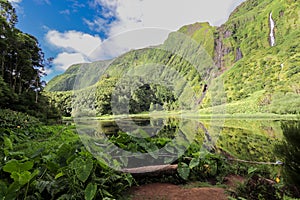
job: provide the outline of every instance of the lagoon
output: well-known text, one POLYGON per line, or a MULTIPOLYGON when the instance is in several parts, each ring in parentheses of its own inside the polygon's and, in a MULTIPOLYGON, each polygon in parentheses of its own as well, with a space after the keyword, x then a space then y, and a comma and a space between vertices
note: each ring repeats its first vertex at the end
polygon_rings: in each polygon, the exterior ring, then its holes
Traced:
POLYGON ((159 165, 176 163, 179 158, 198 155, 200 156, 206 152, 217 154, 221 154, 228 159, 234 159, 243 160, 251 162, 259 162, 274 163, 282 158, 275 153, 276 145, 283 141, 283 135, 281 125, 285 120, 279 119, 257 119, 253 118, 249 119, 245 118, 240 119, 216 118, 193 118, 174 116, 157 117, 141 116, 123 117, 106 119, 79 119, 75 120, 78 124, 77 129, 83 142, 89 151, 93 153, 96 158, 103 160, 110 166, 125 168, 132 167, 140 167, 152 165, 159 165))

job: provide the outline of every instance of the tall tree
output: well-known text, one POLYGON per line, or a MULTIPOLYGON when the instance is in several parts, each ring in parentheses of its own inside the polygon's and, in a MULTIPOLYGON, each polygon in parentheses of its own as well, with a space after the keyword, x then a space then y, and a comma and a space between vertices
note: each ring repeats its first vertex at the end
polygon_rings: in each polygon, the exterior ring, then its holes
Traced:
POLYGON ((10 91, 12 99, 10 99, 10 104, 0 101, 0 108, 8 108, 25 112, 29 112, 32 114, 41 113, 45 113, 45 108, 49 106, 45 105, 47 102, 41 94, 44 84, 41 78, 44 75, 43 70, 46 64, 42 50, 39 45, 38 40, 33 36, 23 32, 15 27, 18 20, 15 10, 11 4, 6 0, 0 0, 0 69, 0 76, 3 83, 0 87, 8 86, 9 90, 6 89, 2 91, 10 91))

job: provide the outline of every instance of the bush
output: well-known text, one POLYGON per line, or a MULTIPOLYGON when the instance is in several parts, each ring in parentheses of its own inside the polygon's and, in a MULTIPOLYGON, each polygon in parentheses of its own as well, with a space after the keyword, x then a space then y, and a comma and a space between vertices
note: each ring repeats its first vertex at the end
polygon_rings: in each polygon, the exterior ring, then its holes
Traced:
POLYGON ((21 128, 28 127, 34 125, 40 124, 41 122, 36 118, 23 113, 5 109, 4 110, 0 109, 0 128, 21 128))

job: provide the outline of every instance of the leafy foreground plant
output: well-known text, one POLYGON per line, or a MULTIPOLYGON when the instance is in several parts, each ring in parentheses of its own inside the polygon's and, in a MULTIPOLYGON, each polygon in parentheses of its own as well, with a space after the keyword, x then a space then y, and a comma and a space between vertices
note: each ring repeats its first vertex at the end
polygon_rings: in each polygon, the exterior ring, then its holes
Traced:
POLYGON ((278 200, 282 199, 282 196, 275 184, 277 184, 276 183, 270 180, 257 175, 253 175, 244 185, 240 185, 238 189, 237 196, 239 196, 239 199, 244 199, 259 200, 263 199, 268 200, 278 200))
POLYGON ((30 127, 21 125, 15 128, 0 127, 1 134, 0 141, 0 199, 89 199, 118 198, 124 190, 133 184, 133 179, 130 174, 119 173, 107 168, 104 164, 93 158, 91 154, 85 150, 77 134, 72 130, 75 127, 57 126, 46 126, 38 125, 30 127))

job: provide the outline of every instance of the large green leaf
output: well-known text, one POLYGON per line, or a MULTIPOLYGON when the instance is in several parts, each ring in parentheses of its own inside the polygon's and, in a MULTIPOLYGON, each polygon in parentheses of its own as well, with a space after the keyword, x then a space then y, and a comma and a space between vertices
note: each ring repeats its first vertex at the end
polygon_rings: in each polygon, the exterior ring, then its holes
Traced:
POLYGON ((71 164, 72 167, 75 171, 76 175, 80 181, 85 182, 88 178, 90 174, 93 167, 93 160, 90 158, 84 160, 81 158, 76 158, 71 164))
POLYGON ((28 161, 24 163, 19 162, 21 161, 14 160, 10 160, 10 162, 9 160, 3 168, 3 171, 11 173, 16 172, 24 172, 29 170, 32 169, 33 165, 33 161, 28 161))
POLYGON ((22 173, 17 172, 13 172, 11 175, 11 177, 15 180, 13 181, 20 183, 18 184, 23 185, 29 182, 31 178, 31 173, 28 171, 24 171, 26 172, 20 172, 22 173))
POLYGON ((11 150, 13 150, 13 144, 11 140, 9 140, 11 139, 5 136, 4 139, 4 143, 5 147, 11 150))
POLYGON ((21 185, 21 186, 26 184, 27 183, 34 177, 39 174, 39 170, 37 169, 32 173, 28 171, 20 172, 12 172, 11 176, 14 180, 17 183, 21 185))
POLYGON ((189 168, 192 169, 197 166, 198 166, 200 161, 199 157, 195 158, 194 158, 190 161, 189 166, 189 168))
POLYGON ((187 180, 189 176, 190 172, 190 170, 189 166, 185 163, 180 163, 178 167, 177 172, 179 173, 180 177, 181 177, 185 180, 187 180))
POLYGON ((86 188, 85 191, 85 200, 90 200, 94 199, 95 196, 97 191, 97 185, 95 184, 89 183, 86 188))

